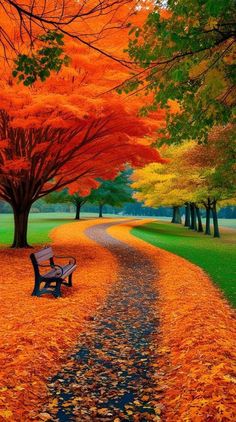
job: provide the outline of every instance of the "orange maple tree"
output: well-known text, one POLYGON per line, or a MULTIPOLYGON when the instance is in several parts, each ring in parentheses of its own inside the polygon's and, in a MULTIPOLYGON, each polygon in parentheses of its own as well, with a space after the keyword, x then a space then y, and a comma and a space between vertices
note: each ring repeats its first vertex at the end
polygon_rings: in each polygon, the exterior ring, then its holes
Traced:
MULTIPOLYGON (((66 39, 66 52, 72 59, 70 66, 63 68, 59 74, 54 74, 44 83, 37 82, 32 88, 16 84, 10 73, 0 81, 1 94, 0 105, 0 197, 9 203, 13 207, 15 222, 15 231, 13 247, 27 247, 27 220, 32 203, 50 192, 70 185, 70 191, 88 192, 90 186, 94 186, 94 179, 100 177, 104 179, 113 178, 124 166, 127 162, 135 166, 141 166, 148 162, 160 160, 159 154, 149 146, 155 128, 162 124, 164 116, 161 112, 145 120, 137 116, 138 109, 143 102, 143 98, 120 96, 111 90, 117 80, 122 81, 128 74, 121 65, 98 52, 83 45, 78 40, 66 39)), ((109 38, 105 37, 100 42, 105 48, 109 45, 111 36, 114 44, 113 50, 125 56, 123 52, 127 40, 128 30, 114 28, 110 33, 109 38)))
MULTIPOLYGON (((6 59, 8 59, 22 52, 31 51, 38 39, 39 35, 51 31, 56 31, 62 35, 66 35, 76 40, 82 44, 88 46, 109 56, 109 53, 97 46, 96 42, 104 32, 111 28, 121 28, 127 25, 127 19, 120 20, 121 15, 128 17, 134 13, 139 0, 83 0, 79 1, 73 0, 0 0, 0 48, 6 59)), ((119 60, 114 54, 113 58, 119 60)))

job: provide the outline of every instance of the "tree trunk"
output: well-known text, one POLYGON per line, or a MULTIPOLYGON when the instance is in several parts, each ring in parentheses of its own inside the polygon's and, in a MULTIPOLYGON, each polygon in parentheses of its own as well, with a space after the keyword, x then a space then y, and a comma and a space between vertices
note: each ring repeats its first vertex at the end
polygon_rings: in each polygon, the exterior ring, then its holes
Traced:
POLYGON ((171 223, 174 223, 175 221, 175 220, 176 207, 174 207, 173 205, 172 210, 172 218, 171 223))
POLYGON ((206 210, 206 219, 205 234, 207 235, 211 235, 211 231, 210 222, 211 214, 210 201, 208 197, 208 201, 207 205, 205 204, 204 203, 206 210))
POLYGON ((173 206, 173 215, 171 223, 180 224, 182 223, 181 218, 179 206, 173 206))
POLYGON ((14 248, 26 248, 30 247, 27 241, 27 240, 28 219, 31 206, 32 205, 28 206, 23 209, 21 207, 20 211, 19 208, 13 208, 14 216, 14 239, 11 247, 14 248))
POLYGON ((185 205, 185 221, 184 225, 185 227, 189 227, 190 225, 190 205, 191 204, 187 203, 185 205))
POLYGON ((103 216, 103 204, 99 204, 99 218, 102 218, 103 216))
POLYGON ((196 206, 196 212, 198 224, 198 232, 203 232, 203 227, 202 223, 201 214, 199 207, 196 206))
POLYGON ((190 208, 191 220, 190 229, 193 230, 197 231, 197 221, 196 208, 194 203, 192 203, 190 204, 190 208))
POLYGON ((177 207, 176 214, 176 223, 178 224, 182 224, 181 216, 180 211, 180 207, 177 207))
POLYGON ((80 215, 81 207, 81 203, 77 202, 79 203, 76 203, 76 214, 75 218, 76 220, 80 220, 80 215))
POLYGON ((216 202, 215 200, 213 201, 212 210, 213 223, 214 231, 214 238, 219 238, 220 236, 218 221, 218 216, 216 206, 216 202))

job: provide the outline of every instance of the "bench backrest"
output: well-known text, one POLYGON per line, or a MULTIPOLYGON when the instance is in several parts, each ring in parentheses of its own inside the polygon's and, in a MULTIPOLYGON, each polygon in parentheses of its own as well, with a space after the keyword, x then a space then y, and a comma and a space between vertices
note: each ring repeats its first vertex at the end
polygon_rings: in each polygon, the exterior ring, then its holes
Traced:
POLYGON ((40 263, 47 260, 50 260, 50 258, 53 258, 53 252, 51 247, 45 247, 45 248, 33 254, 37 263, 40 263))

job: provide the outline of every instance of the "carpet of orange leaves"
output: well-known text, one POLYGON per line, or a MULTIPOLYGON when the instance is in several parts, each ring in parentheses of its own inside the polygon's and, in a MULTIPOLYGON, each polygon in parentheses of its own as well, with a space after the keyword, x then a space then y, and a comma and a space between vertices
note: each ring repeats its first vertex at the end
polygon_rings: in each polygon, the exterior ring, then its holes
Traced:
MULTIPOLYGON (((33 285, 33 275, 28 256, 31 251, 0 249, 1 268, 5 269, 1 272, 0 292, 1 301, 0 328, 1 347, 0 352, 0 421, 28 421, 36 415, 47 395, 46 378, 59 370, 67 355, 74 347, 79 333, 85 329, 90 317, 104 300, 112 283, 116 281, 117 265, 110 252, 97 245, 86 237, 82 232, 89 226, 100 223, 100 220, 67 224, 58 228, 53 231, 54 250, 58 254, 74 255, 77 259, 79 268, 74 276, 74 286, 72 290, 65 287, 63 291, 63 299, 56 300, 52 297, 34 298, 30 296, 33 285)), ((164 406, 160 407, 164 419, 168 422, 211 422, 236 420, 234 401, 236 390, 236 369, 233 365, 236 361, 236 334, 235 317, 233 311, 207 276, 200 268, 177 256, 148 244, 130 234, 130 228, 146 222, 131 222, 109 228, 109 233, 135 247, 152 257, 159 275, 156 285, 159 292, 159 299, 157 305, 161 326, 159 356, 156 373, 157 381, 157 394, 164 406)))
POLYGON ((53 231, 53 247, 57 255, 73 255, 77 258, 78 268, 74 275, 74 285, 72 289, 63 287, 63 299, 56 299, 52 297, 32 298, 33 274, 29 257, 31 250, 13 250, 4 248, 0 250, 1 273, 0 288, 1 306, 0 319, 0 337, 1 341, 0 358, 0 421, 28 421, 37 413, 47 396, 46 381, 47 376, 56 373, 75 344, 79 333, 84 329, 90 317, 104 300, 113 282, 116 280, 117 264, 110 252, 97 245, 86 237, 82 232, 89 226, 100 223, 100 221, 83 221, 67 224, 58 228, 53 231))
POLYGON ((132 227, 146 222, 145 221, 128 223, 113 227, 108 230, 111 235, 130 244, 152 257, 158 272, 157 288, 159 292, 159 298, 157 312, 159 313, 161 326, 159 354, 160 359, 157 363, 157 394, 163 404, 162 413, 164 419, 168 422, 199 422, 236 421, 235 399, 236 395, 236 331, 235 314, 221 294, 208 277, 200 268, 173 254, 148 244, 141 240, 136 238, 129 233, 132 227))

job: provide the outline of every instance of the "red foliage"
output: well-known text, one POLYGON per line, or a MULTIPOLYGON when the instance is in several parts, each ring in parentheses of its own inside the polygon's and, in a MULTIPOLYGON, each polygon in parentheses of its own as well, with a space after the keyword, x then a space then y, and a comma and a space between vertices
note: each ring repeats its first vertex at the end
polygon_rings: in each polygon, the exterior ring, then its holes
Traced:
MULTIPOLYGON (((94 180, 99 177, 108 179, 114 178, 127 162, 133 166, 140 166, 153 161, 161 161, 159 154, 150 147, 156 127, 163 125, 164 112, 155 113, 147 121, 136 114, 144 101, 142 97, 119 95, 112 89, 129 75, 129 70, 117 61, 113 61, 96 50, 87 47, 75 38, 67 37, 65 41, 65 53, 71 57, 72 63, 57 74, 53 74, 45 83, 38 82, 31 88, 16 84, 8 71, 0 82, 1 95, 0 102, 0 137, 2 145, 0 156, 0 197, 11 204, 15 214, 18 213, 23 221, 19 222, 23 232, 27 221, 27 215, 33 202, 52 191, 68 186, 71 192, 88 192, 90 187, 94 185, 94 180)), ((128 29, 126 24, 122 25, 130 14, 130 5, 116 12, 112 19, 114 26, 97 39, 96 46, 113 55, 118 54, 124 61, 126 56, 124 52, 128 38, 128 29)), ((100 31, 108 18, 102 13, 94 22, 93 31, 100 31)), ((145 12, 139 12, 133 19, 143 19, 145 12)), ((80 31, 88 30, 88 23, 83 24, 80 31)), ((71 23, 70 31, 74 30, 74 23, 71 23)), ((19 242, 15 238, 14 245, 19 242)), ((145 102, 150 100, 145 96, 145 102)))

